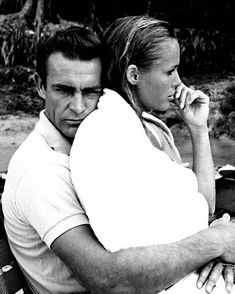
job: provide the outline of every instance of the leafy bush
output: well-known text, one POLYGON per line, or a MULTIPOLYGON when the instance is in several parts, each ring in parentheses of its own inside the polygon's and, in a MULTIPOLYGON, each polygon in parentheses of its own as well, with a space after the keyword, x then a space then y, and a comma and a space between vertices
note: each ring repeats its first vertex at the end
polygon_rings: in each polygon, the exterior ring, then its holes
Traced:
POLYGON ((189 28, 176 29, 176 33, 180 44, 181 50, 181 62, 180 66, 182 71, 191 73, 195 72, 202 72, 204 73, 209 72, 229 69, 231 65, 232 52, 230 52, 233 39, 232 37, 222 32, 223 31, 205 29, 189 28))
MULTIPOLYGON (((0 26, 0 45, 1 49, 0 56, 0 64, 7 66, 13 66, 20 65, 28 67, 35 67, 36 63, 36 55, 37 43, 36 34, 33 30, 28 28, 24 22, 17 26, 14 23, 0 26)), ((78 25, 78 23, 67 21, 61 21, 61 24, 54 24, 50 23, 44 26, 40 37, 45 39, 51 36, 56 30, 64 28, 74 24, 78 25)))
MULTIPOLYGON (((232 67, 234 55, 232 56, 234 38, 233 36, 218 30, 214 30, 195 28, 178 28, 176 32, 181 48, 181 61, 180 70, 184 73, 207 72, 211 72, 223 70, 235 70, 232 67)), ((4 27, 0 27, 0 44, 1 48, 0 57, 0 63, 6 66, 22 65, 28 67, 34 67, 36 64, 36 35, 34 31, 26 27, 27 26, 23 23, 16 28, 15 25, 4 27)), ((49 38, 56 30, 64 28, 74 24, 83 26, 85 25, 69 21, 62 21, 58 24, 48 23, 43 28, 41 34, 41 38, 49 38)))
POLYGON ((1 85, 0 90, 0 115, 6 114, 10 114, 20 112, 37 115, 44 106, 44 101, 38 95, 35 87, 33 78, 34 72, 32 69, 21 66, 17 66, 15 67, 10 67, 6 68, 4 67, 0 67, 0 81, 1 85))
POLYGON ((34 31, 28 29, 24 23, 22 23, 18 26, 14 25, 16 24, 7 23, 7 25, 2 25, 0 28, 0 42, 1 50, 0 59, 0 63, 5 66, 13 66, 17 65, 30 66, 35 66, 35 60, 36 42, 35 35, 34 31))

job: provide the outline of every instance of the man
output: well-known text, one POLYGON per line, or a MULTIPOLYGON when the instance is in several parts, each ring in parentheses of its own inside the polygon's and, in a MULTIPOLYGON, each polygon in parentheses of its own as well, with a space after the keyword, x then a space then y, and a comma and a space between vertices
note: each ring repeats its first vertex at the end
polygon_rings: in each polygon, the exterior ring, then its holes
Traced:
MULTIPOLYGON (((175 266, 175 270, 180 271, 183 277, 189 268, 195 268, 204 264, 217 256, 225 256, 229 258, 235 254, 234 250, 228 251, 228 247, 235 248, 235 225, 223 219, 219 220, 209 229, 175 244, 167 251, 165 247, 156 245, 150 247, 132 248, 114 253, 107 252, 98 241, 89 225, 89 221, 80 203, 71 181, 68 162, 71 145, 76 131, 82 120, 95 109, 99 98, 102 93, 101 72, 101 46, 97 37, 85 29, 73 27, 57 33, 38 48, 36 81, 39 95, 45 99, 45 111, 41 112, 39 121, 34 130, 16 152, 10 163, 3 198, 3 208, 5 219, 5 226, 11 248, 33 292, 38 293, 96 293, 154 293, 159 286, 157 278, 164 266, 161 261, 163 257, 171 258, 176 255, 185 255, 185 248, 194 248, 196 243, 199 249, 198 254, 205 251, 207 255, 198 262, 198 255, 189 260, 185 259, 181 264, 175 266), (221 240, 222 233, 226 238, 226 243, 221 240)), ((177 279, 178 275, 172 279, 172 284, 177 279)))

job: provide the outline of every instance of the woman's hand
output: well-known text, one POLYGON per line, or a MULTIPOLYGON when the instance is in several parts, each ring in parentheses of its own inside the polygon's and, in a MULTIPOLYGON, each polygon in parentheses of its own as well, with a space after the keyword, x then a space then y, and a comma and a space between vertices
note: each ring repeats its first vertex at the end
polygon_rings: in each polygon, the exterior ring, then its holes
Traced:
POLYGON ((175 95, 175 102, 176 104, 179 108, 183 119, 188 127, 195 127, 199 128, 207 126, 207 122, 209 113, 209 97, 205 94, 199 90, 195 90, 188 87, 182 83, 177 87, 175 95))

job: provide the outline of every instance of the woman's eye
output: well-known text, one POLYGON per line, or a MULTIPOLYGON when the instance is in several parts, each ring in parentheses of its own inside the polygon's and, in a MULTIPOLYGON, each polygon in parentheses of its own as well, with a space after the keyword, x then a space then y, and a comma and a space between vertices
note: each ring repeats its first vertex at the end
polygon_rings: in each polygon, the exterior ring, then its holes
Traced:
POLYGON ((172 75, 174 71, 175 70, 172 70, 168 72, 168 75, 172 75))

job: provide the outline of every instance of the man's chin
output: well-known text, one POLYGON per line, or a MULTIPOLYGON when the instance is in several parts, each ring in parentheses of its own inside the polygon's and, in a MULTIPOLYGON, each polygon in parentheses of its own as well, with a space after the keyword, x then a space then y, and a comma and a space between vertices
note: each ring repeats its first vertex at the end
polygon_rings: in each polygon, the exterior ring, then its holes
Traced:
POLYGON ((73 130, 67 131, 62 132, 62 133, 66 139, 70 142, 73 141, 77 131, 78 127, 74 128, 73 130))

